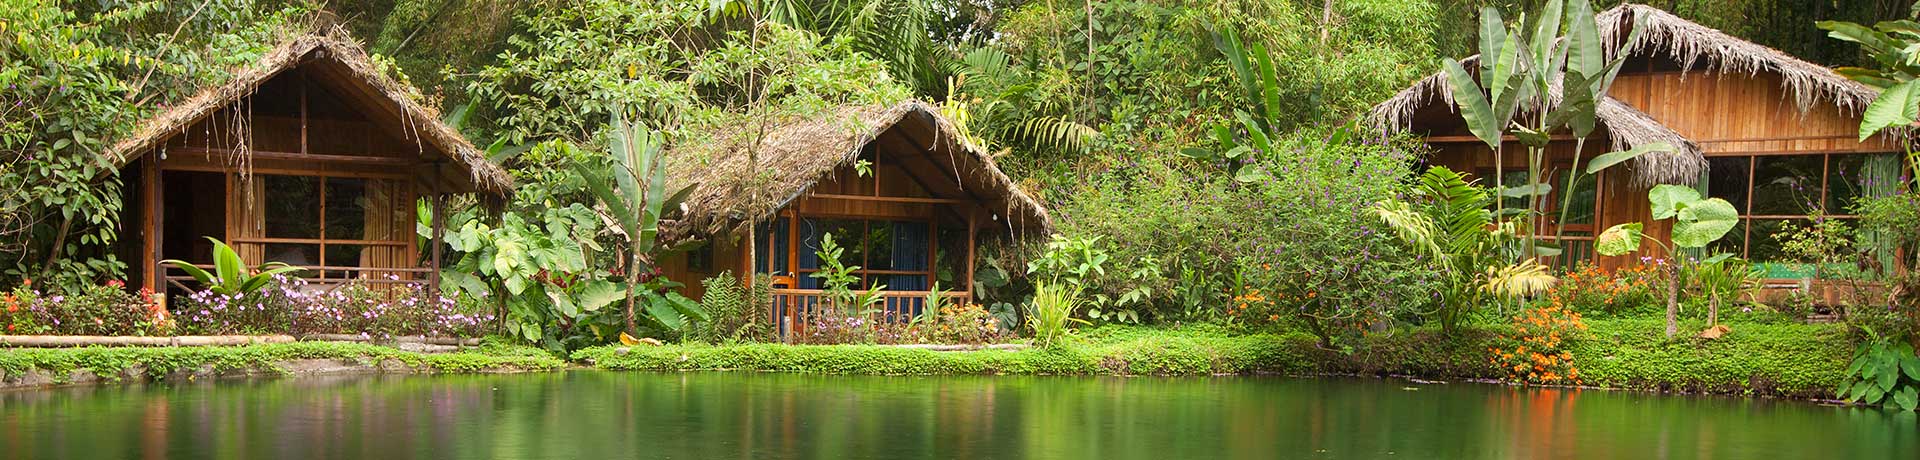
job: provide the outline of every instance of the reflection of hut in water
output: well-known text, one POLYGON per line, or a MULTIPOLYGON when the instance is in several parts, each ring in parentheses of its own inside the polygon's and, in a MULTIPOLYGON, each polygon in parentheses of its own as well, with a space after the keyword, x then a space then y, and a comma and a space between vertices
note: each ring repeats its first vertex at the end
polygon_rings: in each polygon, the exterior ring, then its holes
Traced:
POLYGON ((267 52, 258 63, 239 72, 228 84, 207 89, 141 123, 133 136, 117 144, 109 153, 126 181, 119 258, 129 261, 129 278, 159 292, 167 282, 185 279, 157 262, 169 258, 211 265, 211 236, 230 243, 249 264, 276 261, 309 268, 304 275, 318 284, 358 279, 376 282, 433 281, 439 257, 422 257, 416 232, 417 201, 427 198, 436 214, 445 195, 477 192, 494 199, 508 193, 512 180, 428 108, 414 101, 415 91, 381 73, 363 50, 338 33, 296 37, 267 52))

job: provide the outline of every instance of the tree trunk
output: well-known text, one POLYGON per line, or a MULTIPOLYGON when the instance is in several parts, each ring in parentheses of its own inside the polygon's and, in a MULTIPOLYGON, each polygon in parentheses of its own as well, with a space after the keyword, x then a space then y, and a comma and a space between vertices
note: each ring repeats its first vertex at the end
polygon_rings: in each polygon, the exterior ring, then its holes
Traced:
POLYGON ((637 264, 637 254, 630 247, 627 256, 627 277, 626 298, 624 315, 625 329, 629 335, 638 336, 635 319, 635 294, 638 283, 639 271, 637 264))
POLYGON ((1679 290, 1679 276, 1677 261, 1667 264, 1669 282, 1667 295, 1666 324, 1665 334, 1667 339, 1671 340, 1677 333, 1677 301, 1679 290))
POLYGON ((1713 293, 1710 298, 1709 327, 1717 325, 1717 312, 1720 305, 1720 297, 1718 293, 1713 293))

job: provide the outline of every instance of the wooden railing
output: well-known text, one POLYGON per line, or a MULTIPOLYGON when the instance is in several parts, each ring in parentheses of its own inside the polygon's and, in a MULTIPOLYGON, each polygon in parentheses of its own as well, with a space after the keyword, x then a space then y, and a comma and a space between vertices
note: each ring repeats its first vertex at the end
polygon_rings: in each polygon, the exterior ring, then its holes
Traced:
MULTIPOLYGON (((428 268, 389 268, 367 267, 300 266, 305 270, 295 273, 311 285, 323 285, 331 287, 353 281, 374 284, 400 284, 421 282, 434 271, 428 268), (330 272, 346 272, 347 276, 326 276, 330 272), (385 275, 394 275, 397 279, 389 278, 385 275)), ((196 280, 184 271, 170 264, 162 263, 157 267, 163 275, 163 281, 180 289, 190 291, 197 289, 196 280)), ((212 272, 216 267, 210 264, 195 264, 196 267, 212 272)))
MULTIPOLYGON (((830 302, 825 299, 827 291, 818 289, 796 289, 776 288, 772 290, 773 305, 771 311, 772 319, 783 336, 795 331, 803 331, 808 320, 824 308, 830 308, 830 302)), ((875 309, 872 320, 901 323, 909 321, 926 311, 929 291, 882 291, 882 300, 868 309, 875 309)), ((971 298, 966 292, 941 292, 940 297, 946 302, 965 302, 971 298)))

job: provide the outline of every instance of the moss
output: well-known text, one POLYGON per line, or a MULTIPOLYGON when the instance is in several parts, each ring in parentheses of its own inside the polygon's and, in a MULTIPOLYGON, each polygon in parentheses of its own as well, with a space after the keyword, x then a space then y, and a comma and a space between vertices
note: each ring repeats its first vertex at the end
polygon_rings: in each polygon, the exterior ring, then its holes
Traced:
POLYGON ((566 366, 564 361, 536 349, 491 343, 466 351, 438 354, 422 354, 376 345, 350 343, 299 342, 228 347, 95 347, 52 349, 0 349, 0 368, 8 378, 15 378, 37 368, 63 380, 77 370, 82 370, 110 381, 119 381, 128 369, 141 369, 147 379, 162 379, 175 372, 211 367, 214 371, 261 370, 285 372, 279 363, 300 359, 328 359, 349 360, 371 365, 392 361, 416 369, 437 372, 465 373, 498 370, 553 370, 566 366))
POLYGON ((1608 387, 1668 391, 1821 397, 1839 384, 1851 356, 1852 347, 1843 324, 1729 324, 1731 332, 1724 337, 1712 340, 1699 339, 1684 331, 1704 330, 1705 322, 1682 322, 1683 337, 1665 341, 1663 319, 1625 319, 1590 323, 1590 330, 1570 348, 1583 377, 1591 384, 1608 387))
MULTIPOLYGON (((1430 327, 1410 328, 1369 336, 1349 351, 1319 349, 1310 335, 1284 331, 1239 335, 1211 326, 1176 328, 1106 327, 1085 331, 1069 345, 1051 350, 941 352, 868 345, 829 346, 760 344, 718 346, 695 344, 629 348, 599 347, 577 351, 572 358, 603 369, 656 371, 741 370, 841 374, 1207 375, 1256 373, 1397 375, 1443 379, 1496 379, 1504 375, 1489 361, 1488 348, 1514 346, 1505 325, 1468 326, 1452 336, 1430 327)), ((1717 340, 1690 338, 1665 341, 1661 319, 1588 320, 1591 329, 1568 343, 1586 384, 1611 388, 1805 397, 1819 397, 1839 382, 1851 348, 1843 325, 1732 323, 1733 333, 1717 340)), ((1685 330, 1701 330, 1705 325, 1687 324, 1685 330)))

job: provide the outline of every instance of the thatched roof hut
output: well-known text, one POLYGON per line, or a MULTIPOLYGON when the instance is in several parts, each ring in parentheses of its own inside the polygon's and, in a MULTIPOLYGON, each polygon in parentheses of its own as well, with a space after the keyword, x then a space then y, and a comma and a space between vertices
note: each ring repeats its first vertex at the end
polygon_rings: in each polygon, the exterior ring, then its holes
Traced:
POLYGON ((685 204, 683 218, 668 223, 663 235, 672 240, 731 232, 749 219, 764 220, 808 194, 817 184, 859 160, 863 147, 892 130, 932 156, 966 195, 979 200, 996 214, 993 219, 1010 231, 1045 231, 1051 228, 1050 216, 1040 203, 1022 191, 1014 180, 1001 171, 989 154, 960 135, 957 127, 934 107, 923 102, 911 101, 889 106, 860 105, 831 108, 816 115, 779 120, 767 124, 756 152, 764 175, 756 175, 748 157, 748 148, 762 127, 751 121, 715 129, 709 142, 692 142, 669 153, 670 176, 675 188, 689 184, 697 185, 685 204))
POLYGON ((336 29, 330 32, 297 36, 267 51, 257 63, 236 71, 232 79, 221 85, 207 88, 141 122, 132 135, 115 144, 106 153, 118 168, 151 151, 166 148, 163 143, 223 109, 231 108, 259 89, 262 84, 290 69, 305 66, 352 87, 353 96, 370 101, 377 101, 381 107, 368 115, 384 118, 385 125, 401 127, 398 139, 432 147, 419 149, 422 156, 438 156, 443 152, 452 162, 442 162, 432 175, 445 182, 449 191, 484 192, 497 195, 509 193, 513 181, 504 170, 486 160, 483 154, 454 129, 441 122, 436 110, 419 102, 417 90, 394 79, 381 71, 368 54, 342 30, 336 29))
MULTIPOLYGON (((1627 3, 1596 15, 1603 39, 1612 44, 1615 51, 1623 50, 1643 56, 1659 56, 1679 63, 1682 72, 1703 71, 1716 76, 1751 76, 1766 73, 1779 74, 1783 87, 1803 113, 1821 102, 1831 102, 1842 111, 1859 112, 1877 94, 1874 90, 1840 76, 1829 69, 1686 20, 1654 7, 1627 3), (1643 30, 1633 43, 1622 43, 1636 24, 1643 30)), ((1693 183, 1707 165, 1697 144, 1633 107, 1610 96, 1598 103, 1598 116, 1614 149, 1625 149, 1662 141, 1679 148, 1678 152, 1642 156, 1632 164, 1638 183, 1693 183)), ((1382 129, 1393 131, 1409 129, 1420 111, 1441 103, 1450 112, 1454 104, 1444 72, 1430 75, 1373 108, 1367 118, 1382 129)), ((1463 67, 1477 69, 1479 55, 1462 59, 1463 67)))

